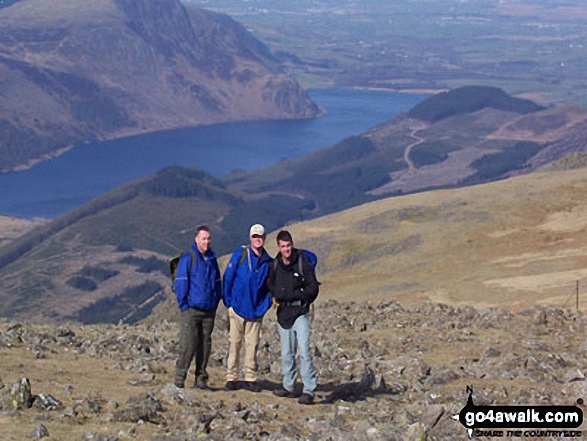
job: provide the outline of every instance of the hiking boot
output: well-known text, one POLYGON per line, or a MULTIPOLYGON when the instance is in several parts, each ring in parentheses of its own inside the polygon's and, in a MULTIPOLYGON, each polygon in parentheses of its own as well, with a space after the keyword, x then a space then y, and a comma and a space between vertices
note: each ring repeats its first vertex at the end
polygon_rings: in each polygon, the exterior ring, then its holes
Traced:
POLYGON ((227 391, 235 391, 239 389, 238 385, 237 385, 236 381, 227 381, 224 387, 224 390, 227 391))
POLYGON ((185 386, 184 380, 178 379, 176 379, 174 383, 174 385, 178 388, 183 389, 185 386))
POLYGON ((259 386, 257 382, 249 381, 245 381, 243 387, 245 389, 251 392, 253 392, 257 393, 261 391, 261 387, 259 386))
POLYGON ((314 398, 312 395, 305 393, 303 393, 298 400, 298 403, 301 404, 306 405, 310 405, 314 403, 314 398))
POLYGON ((276 396, 283 398, 295 398, 296 396, 295 392, 291 391, 288 390, 283 387, 280 388, 275 390, 273 390, 273 394, 276 396))
POLYGON ((197 379, 193 387, 201 390, 210 390, 210 388, 208 385, 206 380, 200 378, 198 379, 197 379))

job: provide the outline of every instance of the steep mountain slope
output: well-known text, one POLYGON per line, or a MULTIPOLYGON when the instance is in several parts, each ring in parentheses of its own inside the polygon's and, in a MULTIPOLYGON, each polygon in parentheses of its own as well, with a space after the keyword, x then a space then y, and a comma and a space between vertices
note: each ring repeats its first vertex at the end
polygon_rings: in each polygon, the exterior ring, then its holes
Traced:
POLYGON ((292 196, 271 194, 245 195, 228 188, 219 180, 200 170, 169 167, 154 175, 127 184, 63 216, 29 232, 0 249, 0 316, 26 316, 38 320, 55 320, 74 319, 86 322, 127 320, 134 321, 145 316, 162 300, 169 281, 166 261, 168 256, 192 245, 194 228, 203 223, 210 225, 213 231, 213 248, 220 252, 227 252, 247 238, 249 225, 262 221, 268 229, 278 228, 288 219, 301 219, 305 210, 311 209, 311 200, 292 196))
POLYGON ((530 102, 506 96, 500 89, 486 87, 464 87, 426 100, 407 113, 398 116, 358 136, 347 139, 332 147, 311 154, 294 161, 284 161, 266 169, 243 176, 227 177, 227 183, 243 191, 254 191, 259 188, 270 191, 285 191, 312 196, 321 215, 327 214, 381 197, 410 193, 436 188, 456 187, 502 179, 514 174, 529 172, 544 164, 558 159, 573 151, 584 151, 587 147, 587 138, 582 136, 587 130, 587 108, 579 106, 563 106, 545 109, 530 102))
MULTIPOLYGON (((455 304, 471 304, 481 307, 496 305, 516 309, 543 303, 559 307, 574 304, 575 281, 587 279, 587 251, 584 247, 587 217, 587 169, 544 171, 487 184, 450 190, 439 190, 381 200, 307 222, 290 225, 298 246, 314 250, 319 256, 323 298, 356 299, 358 295, 375 300, 395 299, 409 303, 430 300, 455 304)), ((133 190, 132 198, 98 211, 49 234, 41 241, 40 228, 26 236, 35 246, 22 257, 0 271, 0 315, 44 321, 61 321, 66 318, 92 323, 98 321, 137 320, 149 314, 153 307, 169 296, 165 259, 174 249, 190 246, 194 226, 203 221, 213 226, 214 244, 221 248, 226 234, 216 218, 248 203, 217 186, 204 187, 213 194, 172 198, 161 194, 153 199, 144 189, 153 187, 153 179, 143 181, 143 191, 133 190), (91 290, 73 280, 79 277, 93 280, 97 286, 91 290), (142 250, 125 246, 129 242, 140 243, 142 250), (118 238, 122 246, 114 246, 111 238, 118 238), (104 272, 117 273, 110 277, 99 276, 104 272), (161 252, 144 251, 149 248, 165 250, 161 252)), ((241 243, 245 241, 249 222, 243 220, 236 231, 241 243)), ((268 249, 275 254, 274 234, 268 238, 268 249)))
MULTIPOLYGON (((296 160, 282 161, 268 168, 248 174, 236 173, 220 181, 200 170, 171 167, 117 189, 31 232, 0 249, 0 315, 18 316, 36 314, 37 319, 114 320, 144 316, 164 296, 154 283, 161 288, 168 286, 164 258, 190 245, 195 225, 206 222, 213 230, 213 247, 219 253, 227 253, 246 240, 248 226, 261 221, 270 231, 293 222, 325 215, 403 192, 423 191, 427 188, 459 187, 469 184, 486 182, 533 170, 527 161, 556 143, 564 147, 551 155, 550 160, 576 148, 579 152, 583 148, 574 135, 585 128, 587 113, 582 107, 561 107, 524 114, 488 108, 452 116, 430 123, 403 115, 364 133, 296 160), (41 299, 48 306, 32 309, 41 299), (119 271, 116 276, 105 278, 112 271, 119 271)), ((380 253, 408 251, 420 245, 420 232, 405 237, 388 247, 371 246, 377 260, 380 253)), ((433 206, 415 210, 414 217, 461 216, 458 203, 447 208, 433 206)), ((349 238, 348 249, 363 252, 360 243, 349 238)), ((463 214, 464 224, 478 222, 478 215, 463 214)), ((333 266, 357 259, 351 253, 333 266)), ((337 255, 329 248, 320 249, 323 256, 337 255)), ((443 193, 431 192, 427 197, 433 200, 443 193)), ((460 226, 451 231, 460 235, 460 226)), ((411 220, 410 208, 405 215, 411 220)), ((442 223, 434 226, 443 231, 442 223)), ((424 258, 419 264, 429 265, 424 258)))
POLYGON ((6 170, 42 157, 69 145, 141 132, 226 121, 283 118, 304 118, 317 116, 319 110, 298 85, 282 73, 267 49, 241 26, 226 16, 194 8, 187 10, 176 0, 99 0, 89 3, 78 0, 21 0, 0 10, 0 77, 3 83, 0 98, 0 168, 6 170))

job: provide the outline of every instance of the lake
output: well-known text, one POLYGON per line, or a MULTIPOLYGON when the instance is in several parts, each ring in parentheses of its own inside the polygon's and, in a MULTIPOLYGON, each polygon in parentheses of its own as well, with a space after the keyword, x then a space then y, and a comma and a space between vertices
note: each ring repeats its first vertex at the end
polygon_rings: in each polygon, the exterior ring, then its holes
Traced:
POLYGON ((429 95, 405 94, 380 91, 339 89, 309 90, 310 97, 327 112, 324 116, 310 120, 287 120, 221 124, 164 131, 77 146, 60 156, 40 163, 26 170, 0 175, 0 214, 29 218, 34 217, 54 218, 126 182, 155 172, 168 165, 177 165, 202 168, 217 177, 223 177, 236 168, 249 171, 267 166, 285 158, 296 158, 317 149, 330 146, 347 137, 359 134, 367 129, 387 120, 399 112, 409 110, 429 95))

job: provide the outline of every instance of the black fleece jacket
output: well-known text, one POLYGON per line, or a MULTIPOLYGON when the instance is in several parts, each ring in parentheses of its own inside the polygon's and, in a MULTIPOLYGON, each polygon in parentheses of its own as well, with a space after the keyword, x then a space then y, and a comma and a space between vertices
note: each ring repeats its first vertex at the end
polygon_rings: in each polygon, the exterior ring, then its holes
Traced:
POLYGON ((317 298, 319 291, 319 284, 316 278, 314 270, 308 263, 303 250, 293 248, 290 264, 284 264, 280 253, 275 257, 276 263, 271 265, 268 280, 269 288, 276 300, 279 304, 277 314, 278 323, 285 329, 291 328, 298 317, 309 312, 309 306, 317 298), (300 268, 299 263, 300 258, 302 266, 302 274, 298 273, 300 268))

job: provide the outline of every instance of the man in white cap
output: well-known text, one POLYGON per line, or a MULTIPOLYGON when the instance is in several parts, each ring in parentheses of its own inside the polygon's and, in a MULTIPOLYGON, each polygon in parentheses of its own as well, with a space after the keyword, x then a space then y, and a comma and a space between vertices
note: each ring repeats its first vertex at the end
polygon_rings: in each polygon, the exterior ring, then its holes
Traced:
POLYGON ((229 351, 227 363, 226 390, 238 390, 239 370, 239 356, 243 339, 245 344, 245 350, 244 371, 245 375, 243 388, 257 393, 261 390, 258 384, 257 371, 257 351, 263 317, 272 305, 273 300, 266 283, 272 259, 264 248, 264 244, 266 236, 264 226, 255 223, 250 229, 250 245, 241 247, 232 254, 224 274, 224 282, 223 302, 228 310, 229 326, 229 351))

